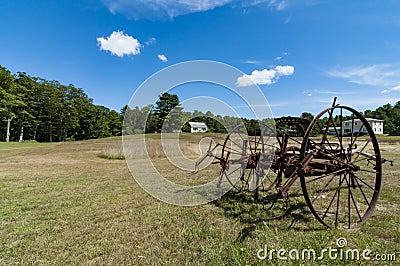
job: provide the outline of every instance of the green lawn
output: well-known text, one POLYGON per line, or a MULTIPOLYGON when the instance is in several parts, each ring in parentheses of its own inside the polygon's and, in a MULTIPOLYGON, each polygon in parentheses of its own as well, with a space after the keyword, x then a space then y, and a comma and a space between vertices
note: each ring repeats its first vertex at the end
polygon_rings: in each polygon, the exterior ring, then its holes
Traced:
POLYGON ((22 143, 14 142, 0 142, 0 156, 6 155, 6 154, 18 152, 36 148, 45 147, 50 146, 57 145, 57 143, 47 143, 27 142, 20 142, 22 143))
MULTIPOLYGON (((314 249, 318 252, 325 248, 337 248, 336 240, 341 237, 347 238, 347 248, 363 250, 371 249, 374 254, 390 254, 400 251, 400 146, 392 141, 382 142, 381 148, 383 157, 395 161, 395 166, 384 165, 383 185, 377 207, 372 216, 361 228, 356 230, 326 229, 310 213, 300 192, 296 196, 294 187, 290 203, 291 208, 288 215, 279 220, 267 221, 272 212, 262 212, 257 204, 252 201, 250 195, 229 193, 217 201, 198 207, 179 207, 166 204, 155 199, 142 190, 128 171, 125 161, 105 159, 99 156, 106 146, 120 146, 120 138, 113 138, 57 144, 25 143, 0 143, 0 265, 32 264, 45 265, 83 264, 130 265, 258 265, 262 264, 281 265, 317 265, 334 263, 327 256, 322 260, 278 260, 276 254, 273 261, 267 260, 262 261, 257 258, 257 252, 266 246, 268 250, 314 249)), ((193 175, 174 170, 166 159, 155 158, 157 166, 173 178, 180 176, 189 183, 193 175)), ((336 258, 335 264, 396 265, 400 260, 400 253, 396 253, 397 262, 345 261, 336 258)))

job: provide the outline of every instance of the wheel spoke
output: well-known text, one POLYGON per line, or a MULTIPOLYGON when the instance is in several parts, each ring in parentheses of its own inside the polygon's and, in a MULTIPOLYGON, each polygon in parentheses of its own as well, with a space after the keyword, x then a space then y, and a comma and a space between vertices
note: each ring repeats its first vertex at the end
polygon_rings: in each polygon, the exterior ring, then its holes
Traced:
POLYGON ((368 139, 365 144, 361 150, 356 152, 357 154, 352 163, 355 163, 357 160, 359 156, 365 149, 368 145, 370 143, 371 139, 368 139))
POLYGON ((315 199, 311 202, 314 202, 318 199, 320 198, 321 194, 328 186, 332 181, 333 180, 335 176, 332 176, 332 177, 326 184, 323 189, 320 190, 317 196, 313 196, 314 198, 315 199))
POLYGON ((328 206, 322 218, 323 220, 326 216, 326 215, 328 212, 335 198, 338 193, 339 190, 340 192, 341 184, 341 180, 340 180, 338 188, 336 189, 335 193, 328 206))
POLYGON ((364 169, 360 169, 359 171, 371 173, 375 174, 378 172, 376 171, 368 170, 364 169))
POLYGON ((342 169, 335 171, 328 174, 323 175, 318 177, 311 180, 306 181, 306 183, 310 183, 318 180, 331 175, 333 174, 335 176, 340 173, 346 171, 346 169, 342 169))
POLYGON ((319 144, 310 139, 311 143, 312 141, 313 143, 321 148, 320 150, 328 153, 322 153, 325 155, 330 157, 330 159, 334 160, 348 166, 351 166, 351 164, 349 164, 343 161, 343 160, 339 158, 338 159, 336 154, 334 154, 328 150, 324 149, 325 148, 320 145, 322 144, 319 144))
POLYGON ((323 135, 321 144, 320 144, 321 146, 321 148, 324 143, 325 140, 329 146, 331 150, 333 149, 327 137, 327 132, 322 129, 318 122, 317 123, 317 124, 320 130, 323 135))
MULTIPOLYGON (((356 141, 360 134, 360 133, 362 130, 364 126, 364 124, 362 124, 361 127, 360 127, 358 132, 357 133, 356 137, 354 139, 352 143, 351 141, 351 145, 350 147, 351 149, 354 145, 356 141)), ((353 135, 353 132, 352 133, 353 135)))
POLYGON ((360 190, 362 194, 364 199, 366 202, 369 207, 370 205, 370 203, 367 198, 362 188, 362 187, 358 181, 358 179, 356 178, 354 178, 355 182, 356 180, 357 186, 360 190))
POLYGON ((351 215, 350 200, 350 192, 351 194, 350 188, 351 190, 350 185, 346 177, 345 177, 348 189, 348 199, 347 197, 348 203, 348 228, 352 227, 351 226, 351 215))
POLYGON ((339 186, 337 201, 336 211, 335 220, 335 228, 337 227, 338 221, 339 208, 340 198, 340 188, 343 181, 342 179, 342 175, 341 174, 339 180, 339 184, 338 188, 339 186))
POLYGON ((375 192, 379 192, 373 188, 368 184, 357 176, 355 174, 354 177, 356 180, 362 181, 360 182, 362 183, 368 187, 375 192))
MULTIPOLYGON (((346 179, 346 180, 348 187, 349 197, 349 201, 351 197, 351 199, 356 210, 357 214, 360 219, 360 223, 362 220, 362 218, 359 212, 358 208, 354 199, 353 193, 351 191, 351 185, 349 181, 349 180, 346 179)), ((349 221, 350 219, 350 209, 349 211, 349 221)), ((352 176, 350 173, 349 178, 352 178, 352 176)), ((350 208, 350 202, 349 203, 349 210, 350 208)), ((350 227, 350 222, 349 224, 349 229, 350 227)))

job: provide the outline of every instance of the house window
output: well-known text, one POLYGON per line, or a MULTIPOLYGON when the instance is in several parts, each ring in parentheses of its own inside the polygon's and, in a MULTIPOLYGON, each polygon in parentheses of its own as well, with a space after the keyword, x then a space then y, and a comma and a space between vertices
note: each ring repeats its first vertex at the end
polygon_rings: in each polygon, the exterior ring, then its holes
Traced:
POLYGON ((346 122, 345 125, 346 126, 350 126, 350 123, 346 122))
POLYGON ((357 126, 358 124, 358 122, 355 122, 354 125, 357 126))

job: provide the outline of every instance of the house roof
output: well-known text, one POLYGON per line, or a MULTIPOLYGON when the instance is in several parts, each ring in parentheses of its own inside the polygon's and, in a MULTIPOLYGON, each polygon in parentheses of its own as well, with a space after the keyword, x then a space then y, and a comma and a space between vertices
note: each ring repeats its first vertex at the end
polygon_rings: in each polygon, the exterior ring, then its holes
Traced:
MULTIPOLYGON (((371 118, 364 118, 368 121, 377 122, 384 122, 384 120, 382 120, 371 118)), ((350 123, 353 121, 351 120, 346 120, 348 121, 343 121, 343 123, 350 123)), ((359 122, 362 120, 358 119, 354 119, 354 122, 359 122)))
POLYGON ((199 122, 189 122, 189 124, 193 129, 193 127, 198 128, 207 128, 207 125, 205 123, 199 122))

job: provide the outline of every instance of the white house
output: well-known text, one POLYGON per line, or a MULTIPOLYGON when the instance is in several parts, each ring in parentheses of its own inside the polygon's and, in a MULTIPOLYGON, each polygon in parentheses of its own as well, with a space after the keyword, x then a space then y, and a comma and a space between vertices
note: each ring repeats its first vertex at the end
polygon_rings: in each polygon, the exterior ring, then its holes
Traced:
MULTIPOLYGON (((348 135, 352 133, 352 129, 353 129, 353 133, 358 133, 361 127, 361 133, 367 133, 366 127, 362 127, 362 122, 358 119, 354 119, 354 123, 350 120, 344 121, 342 127, 342 134, 344 135, 348 135)), ((366 118, 367 121, 370 125, 375 134, 383 134, 383 120, 376 119, 372 118, 366 118)))
POLYGON ((207 132, 208 129, 206 124, 205 123, 197 122, 189 122, 189 124, 191 128, 191 133, 202 133, 207 132))

